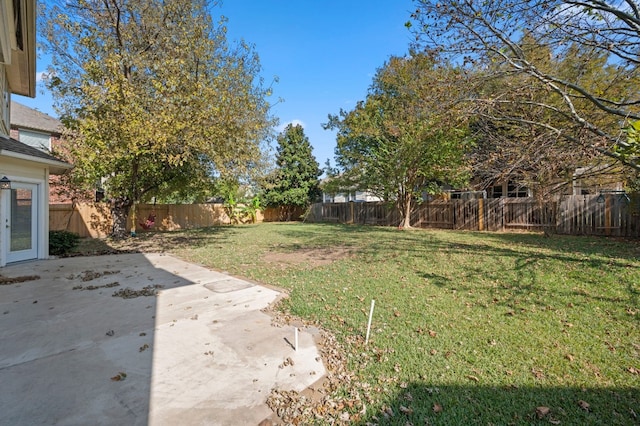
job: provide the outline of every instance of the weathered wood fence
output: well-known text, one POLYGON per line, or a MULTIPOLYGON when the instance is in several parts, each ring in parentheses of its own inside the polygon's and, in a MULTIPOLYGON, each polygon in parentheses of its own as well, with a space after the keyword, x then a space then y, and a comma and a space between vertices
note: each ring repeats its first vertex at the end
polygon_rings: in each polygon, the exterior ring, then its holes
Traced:
MULTIPOLYGON (((629 200, 618 194, 566 196, 557 201, 541 202, 533 198, 513 198, 465 200, 439 200, 423 203, 416 208, 411 217, 412 226, 428 228, 485 231, 505 231, 516 230, 545 231, 562 234, 640 237, 640 194, 629 194, 629 200)), ((134 216, 130 215, 130 227, 135 223, 136 232, 145 232, 141 224, 151 215, 155 215, 153 230, 166 231, 221 225, 231 222, 221 204, 164 205, 137 204, 134 216)), ((67 230, 78 234, 83 237, 103 237, 109 235, 112 222, 108 203, 80 203, 75 205, 67 204, 53 204, 49 206, 49 222, 51 230, 67 230)), ((349 203, 336 203, 314 204, 305 220, 311 222, 354 223, 387 226, 397 226, 401 221, 401 216, 396 208, 386 203, 376 202, 353 202, 349 203)), ((279 221, 297 219, 305 212, 277 209, 266 209, 258 214, 258 221, 279 221)))
MULTIPOLYGON (((147 231, 141 226, 151 215, 155 216, 152 230, 163 231, 169 231, 230 224, 231 220, 227 214, 222 204, 155 205, 151 204, 137 204, 129 216, 129 227, 135 226, 136 232, 143 232, 147 231)), ((49 209, 49 224, 50 230, 66 230, 76 233, 82 237, 102 238, 110 234, 112 226, 112 219, 109 205, 105 203, 79 203, 75 204, 50 204, 49 209)), ((267 209, 263 212, 258 212, 257 218, 258 222, 283 220, 281 211, 277 209, 267 209)), ((288 216, 297 219, 303 212, 294 212, 299 215, 288 216)))
MULTIPOLYGON (((534 198, 513 198, 462 200, 437 200, 420 204, 411 215, 411 225, 417 227, 484 231, 505 231, 514 230, 545 231, 562 234, 619 236, 624 237, 640 237, 640 194, 628 194, 629 200, 620 194, 565 196, 557 201, 541 202, 534 198)), ((367 224, 389 226, 398 226, 401 221, 401 215, 393 205, 381 202, 369 203, 352 202, 313 204, 307 221, 367 224)))

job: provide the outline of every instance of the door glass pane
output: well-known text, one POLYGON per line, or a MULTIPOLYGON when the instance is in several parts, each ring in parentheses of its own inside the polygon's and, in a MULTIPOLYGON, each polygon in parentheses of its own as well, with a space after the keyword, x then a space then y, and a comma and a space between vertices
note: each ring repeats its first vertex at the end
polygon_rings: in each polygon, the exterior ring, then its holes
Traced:
POLYGON ((32 249, 32 191, 28 189, 17 188, 11 190, 11 224, 10 251, 19 251, 32 249))

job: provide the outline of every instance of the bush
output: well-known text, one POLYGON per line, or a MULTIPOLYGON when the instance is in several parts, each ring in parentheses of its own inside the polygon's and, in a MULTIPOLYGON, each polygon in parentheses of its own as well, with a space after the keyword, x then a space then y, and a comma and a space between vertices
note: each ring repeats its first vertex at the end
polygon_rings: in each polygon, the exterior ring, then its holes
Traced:
POLYGON ((61 256, 67 255, 71 252, 78 247, 80 238, 78 234, 72 232, 66 231, 49 231, 49 251, 50 255, 61 256))

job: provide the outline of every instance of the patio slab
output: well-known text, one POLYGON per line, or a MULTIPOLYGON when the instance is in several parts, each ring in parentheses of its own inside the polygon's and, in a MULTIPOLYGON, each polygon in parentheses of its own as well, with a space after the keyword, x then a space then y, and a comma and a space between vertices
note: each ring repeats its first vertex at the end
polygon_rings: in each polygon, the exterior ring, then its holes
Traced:
POLYGON ((323 376, 325 371, 312 335, 304 330, 299 333, 298 352, 293 349, 294 327, 273 327, 270 317, 261 311, 281 296, 278 291, 161 254, 127 254, 121 255, 69 258, 16 264, 0 269, 3 277, 40 276, 34 280, 0 286, 0 424, 113 425, 204 425, 257 424, 272 413, 265 403, 272 388, 303 390, 323 376), (113 296, 124 289, 126 298, 113 296), (138 295, 146 286, 149 296, 138 295))

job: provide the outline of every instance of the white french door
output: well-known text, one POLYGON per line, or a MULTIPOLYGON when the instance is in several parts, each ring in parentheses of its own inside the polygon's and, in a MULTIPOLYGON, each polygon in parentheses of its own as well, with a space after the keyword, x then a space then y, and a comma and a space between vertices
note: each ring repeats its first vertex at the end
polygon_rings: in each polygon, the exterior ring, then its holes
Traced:
POLYGON ((7 245, 6 260, 8 263, 38 258, 38 185, 29 183, 17 182, 11 182, 10 199, 5 205, 8 211, 5 211, 7 245))

